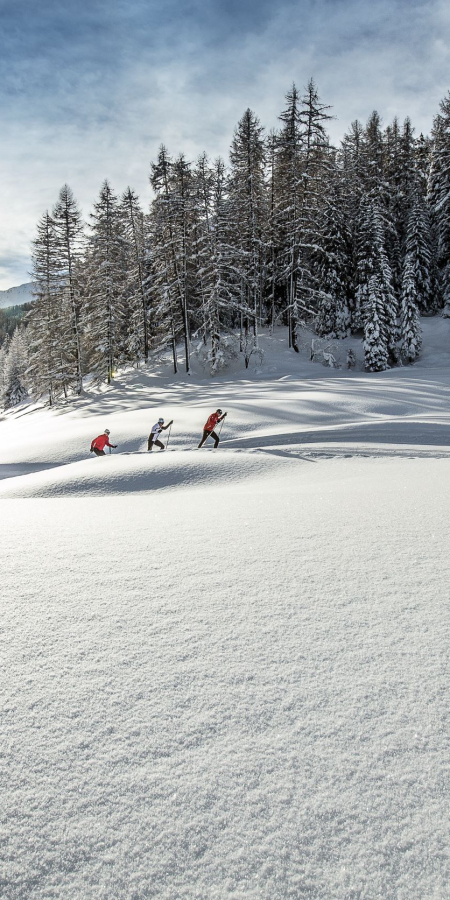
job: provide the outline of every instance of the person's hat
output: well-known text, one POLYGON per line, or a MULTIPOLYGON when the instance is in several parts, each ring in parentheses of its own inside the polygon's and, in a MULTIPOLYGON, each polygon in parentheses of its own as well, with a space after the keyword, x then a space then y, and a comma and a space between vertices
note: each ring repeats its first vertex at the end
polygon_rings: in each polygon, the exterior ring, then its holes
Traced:
POLYGON ((160 424, 164 424, 164 420, 161 416, 158 420, 159 425, 160 424))
POLYGON ((222 414, 222 410, 221 409, 217 409, 216 412, 220 415, 222 414))
POLYGON ((109 429, 105 429, 105 432, 104 433, 108 435, 110 435, 110 431, 109 429))

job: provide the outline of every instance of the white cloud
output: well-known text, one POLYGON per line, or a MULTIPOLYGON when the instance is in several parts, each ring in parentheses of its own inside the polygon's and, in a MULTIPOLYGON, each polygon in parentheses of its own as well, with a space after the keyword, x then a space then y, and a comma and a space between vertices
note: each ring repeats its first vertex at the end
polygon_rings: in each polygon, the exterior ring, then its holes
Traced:
POLYGON ((113 34, 95 60, 90 36, 84 68, 82 51, 64 70, 57 69, 52 83, 42 59, 37 68, 42 96, 27 95, 24 84, 37 73, 30 62, 16 85, 18 91, 13 116, 3 122, 3 146, 0 175, 4 200, 0 214, 0 289, 27 279, 29 246, 39 216, 55 202, 61 185, 68 181, 87 215, 105 176, 119 193, 131 183, 147 206, 151 194, 148 184, 149 165, 163 141, 174 155, 182 150, 192 160, 204 148, 210 155, 227 154, 233 128, 247 106, 252 107, 267 128, 275 127, 286 91, 294 79, 300 89, 313 75, 324 102, 332 104, 336 120, 329 124, 332 138, 336 143, 355 117, 364 121, 375 107, 386 122, 409 115, 417 132, 428 132, 440 101, 449 88, 450 10, 443 0, 423 3, 376 0, 362 3, 327 0, 282 3, 269 18, 267 5, 262 18, 257 19, 258 3, 254 2, 255 22, 250 19, 251 4, 247 3, 246 18, 237 18, 236 29, 228 15, 226 35, 221 39, 221 19, 209 14, 206 27, 194 7, 189 15, 172 3, 169 15, 149 40, 146 31, 138 35, 139 19, 127 30, 123 23, 123 43, 113 34), (116 67, 111 54, 120 43, 116 67))

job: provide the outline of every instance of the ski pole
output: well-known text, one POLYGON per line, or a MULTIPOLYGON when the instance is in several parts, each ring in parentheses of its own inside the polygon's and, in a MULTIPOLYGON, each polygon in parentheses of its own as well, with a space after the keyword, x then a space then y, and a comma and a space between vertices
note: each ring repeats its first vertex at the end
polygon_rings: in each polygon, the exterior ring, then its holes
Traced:
POLYGON ((220 426, 220 428, 218 434, 219 439, 223 425, 225 418, 225 416, 223 416, 220 426))
POLYGON ((172 422, 169 427, 169 432, 166 444, 166 450, 167 448, 169 443, 171 431, 172 426, 172 422))

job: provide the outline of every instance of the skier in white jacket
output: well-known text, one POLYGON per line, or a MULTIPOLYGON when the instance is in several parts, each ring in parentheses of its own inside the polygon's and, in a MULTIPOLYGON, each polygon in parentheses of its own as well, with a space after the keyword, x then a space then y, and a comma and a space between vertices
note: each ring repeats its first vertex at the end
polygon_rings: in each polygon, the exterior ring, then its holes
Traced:
POLYGON ((154 445, 159 447, 161 450, 165 450, 163 443, 159 440, 159 436, 163 430, 165 430, 173 424, 173 419, 166 425, 164 424, 164 420, 161 416, 156 424, 152 427, 151 432, 148 439, 148 450, 152 451, 154 445))

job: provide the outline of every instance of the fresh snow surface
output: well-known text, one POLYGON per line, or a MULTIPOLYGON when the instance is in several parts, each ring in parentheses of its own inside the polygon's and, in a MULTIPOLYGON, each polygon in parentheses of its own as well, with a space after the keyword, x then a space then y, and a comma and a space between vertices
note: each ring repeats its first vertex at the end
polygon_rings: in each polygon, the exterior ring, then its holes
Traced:
POLYGON ((327 369, 288 352, 283 331, 262 339, 266 357, 259 372, 236 370, 210 381, 199 370, 173 378, 167 365, 122 374, 110 389, 88 388, 82 399, 55 411, 23 405, 0 420, 2 590, 0 896, 9 900, 70 900, 356 898, 415 900, 450 898, 449 764, 450 400, 450 322, 437 318, 424 321, 425 351, 417 365, 376 375, 327 369), (195 450, 205 418, 217 405, 228 410, 220 450, 195 450), (147 432, 160 414, 175 420, 167 453, 146 453, 147 432), (90 440, 107 426, 119 450, 101 460, 88 456, 90 440))
POLYGON ((22 305, 26 303, 30 303, 33 299, 33 283, 26 283, 4 290, 0 290, 0 308, 4 308, 22 305))

